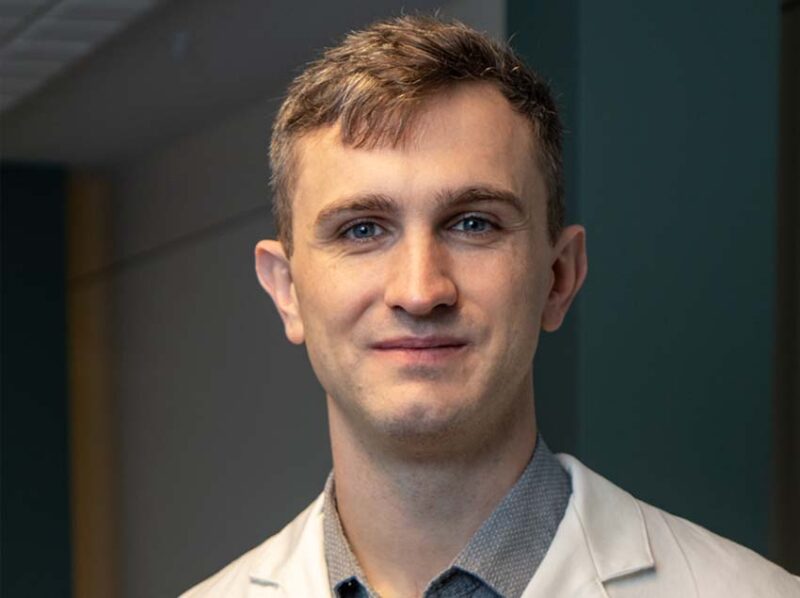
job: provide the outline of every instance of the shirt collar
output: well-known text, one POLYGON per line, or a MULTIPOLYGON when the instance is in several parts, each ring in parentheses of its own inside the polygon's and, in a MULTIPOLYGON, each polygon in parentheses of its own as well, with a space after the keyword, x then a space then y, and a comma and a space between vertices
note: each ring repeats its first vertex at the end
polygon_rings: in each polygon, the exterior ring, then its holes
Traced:
POLYGON ((356 581, 368 589, 367 581, 347 540, 337 511, 333 471, 328 476, 324 489, 323 516, 324 548, 330 585, 334 596, 338 596, 340 586, 356 581))
POLYGON ((546 554, 566 509, 571 492, 570 478, 540 436, 533 456, 520 478, 474 535, 456 559, 453 565, 479 577, 501 595, 507 597, 520 596, 546 554))
MULTIPOLYGON (((436 579, 441 580, 452 572, 453 568, 460 569, 478 577, 502 596, 510 598, 520 596, 546 554, 566 509, 571 492, 571 484, 569 476, 540 436, 532 457, 519 479, 477 531, 450 567, 436 579)), ((344 534, 336 507, 334 478, 332 472, 325 485, 323 510, 325 555, 328 567, 330 585, 336 596, 341 585, 355 580, 370 589, 344 534)))

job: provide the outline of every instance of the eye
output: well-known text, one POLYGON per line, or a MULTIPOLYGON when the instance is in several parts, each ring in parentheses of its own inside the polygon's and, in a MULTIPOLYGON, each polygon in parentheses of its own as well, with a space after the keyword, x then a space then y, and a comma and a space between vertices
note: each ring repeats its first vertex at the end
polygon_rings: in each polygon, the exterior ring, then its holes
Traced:
POLYGON ((385 229, 376 223, 369 221, 362 221, 354 224, 345 229, 342 236, 348 240, 361 241, 367 241, 385 234, 385 229))
POLYGON ((472 215, 464 217, 454 224, 452 228, 459 232, 480 234, 488 232, 494 229, 495 227, 489 220, 475 215, 472 215))

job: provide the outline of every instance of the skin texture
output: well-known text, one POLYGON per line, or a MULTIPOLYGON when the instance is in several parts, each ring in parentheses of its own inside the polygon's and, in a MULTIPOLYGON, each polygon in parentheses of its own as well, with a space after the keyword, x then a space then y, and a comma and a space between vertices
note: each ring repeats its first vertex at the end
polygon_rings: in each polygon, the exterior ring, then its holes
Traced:
POLYGON ((395 148, 357 149, 341 145, 337 126, 317 130, 298 141, 299 173, 293 200, 294 254, 288 259, 278 241, 261 241, 255 250, 258 278, 277 306, 290 342, 305 343, 313 367, 327 395, 338 506, 345 532, 372 586, 384 596, 419 595, 433 576, 445 569, 518 478, 531 456, 536 438, 532 363, 541 329, 556 330, 586 275, 584 232, 580 226, 567 226, 554 246, 547 239, 545 182, 535 163, 536 141, 530 126, 492 85, 471 83, 450 88, 429 99, 406 142, 395 148))

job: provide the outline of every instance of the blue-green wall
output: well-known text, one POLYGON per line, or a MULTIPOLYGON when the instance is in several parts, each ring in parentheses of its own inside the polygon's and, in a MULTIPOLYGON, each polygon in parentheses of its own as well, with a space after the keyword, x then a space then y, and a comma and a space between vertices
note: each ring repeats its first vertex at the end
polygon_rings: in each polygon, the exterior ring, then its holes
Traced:
POLYGON ((776 141, 778 93, 779 6, 769 1, 673 2, 546 0, 534 1, 508 0, 508 29, 518 50, 554 84, 564 108, 569 212, 588 229, 589 278, 563 336, 545 339, 536 364, 536 394, 541 426, 550 444, 575 453, 589 465, 642 498, 766 554, 770 496, 770 464, 775 282, 776 141))
POLYGON ((66 174, 58 167, 3 163, 0 167, 0 596, 4 598, 51 597, 68 598, 71 594, 71 568, 69 500, 68 415, 66 365, 65 234, 66 174))

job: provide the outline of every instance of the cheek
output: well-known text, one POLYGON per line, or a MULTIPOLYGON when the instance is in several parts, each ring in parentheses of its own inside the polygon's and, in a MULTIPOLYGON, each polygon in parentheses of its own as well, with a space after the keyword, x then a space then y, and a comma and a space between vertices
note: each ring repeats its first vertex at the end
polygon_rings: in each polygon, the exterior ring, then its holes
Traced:
POLYGON ((517 348, 506 352, 509 359, 514 356, 526 363, 531 359, 537 346, 541 325, 541 320, 549 284, 549 274, 545 260, 536 258, 532 253, 524 253, 520 251, 506 257, 502 264, 496 264, 490 271, 494 273, 491 278, 494 303, 491 314, 497 331, 504 331, 496 338, 508 349, 517 348))
POLYGON ((303 269, 303 277, 294 277, 302 317, 308 338, 311 342, 334 338, 352 332, 356 323, 374 299, 376 291, 376 277, 365 274, 364 269, 344 268, 334 263, 328 263, 320 261, 316 267, 303 269))
POLYGON ((488 261, 472 271, 473 285, 484 298, 486 302, 496 304, 497 309, 504 311, 518 321, 529 313, 531 320, 536 320, 536 315, 542 308, 549 280, 549 275, 545 261, 534 256, 532 251, 520 249, 505 253, 492 260, 488 261))
POLYGON ((517 367, 521 370, 527 371, 535 355, 541 330, 541 322, 545 299, 546 278, 544 273, 533 268, 528 268, 515 273, 515 283, 510 293, 512 298, 509 313, 507 347, 516 349, 507 351, 508 359, 517 365, 509 367, 517 367))

